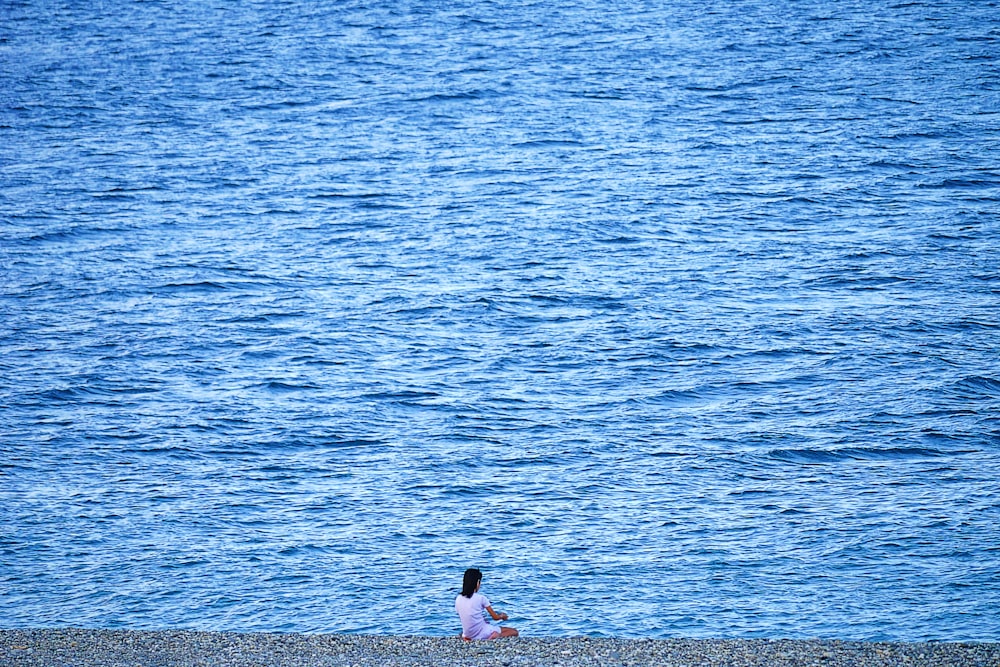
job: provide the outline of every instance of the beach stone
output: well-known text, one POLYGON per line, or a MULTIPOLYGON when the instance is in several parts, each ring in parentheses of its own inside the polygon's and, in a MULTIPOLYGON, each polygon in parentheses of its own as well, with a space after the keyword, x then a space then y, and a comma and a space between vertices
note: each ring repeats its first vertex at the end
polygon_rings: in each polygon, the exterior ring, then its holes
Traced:
POLYGON ((49 629, 41 630, 0 630, 0 665, 6 667, 302 667, 434 666, 443 667, 653 667, 890 667, 903 665, 915 667, 1000 667, 1000 643, 872 643, 829 640, 736 640, 573 638, 516 638, 484 642, 465 642, 456 637, 425 637, 174 631, 49 629))

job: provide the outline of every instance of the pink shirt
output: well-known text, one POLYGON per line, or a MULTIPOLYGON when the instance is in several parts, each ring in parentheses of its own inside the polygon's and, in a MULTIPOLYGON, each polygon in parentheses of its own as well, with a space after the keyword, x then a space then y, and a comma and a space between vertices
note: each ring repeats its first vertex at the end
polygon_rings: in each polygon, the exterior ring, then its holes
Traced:
POLYGON ((455 608, 462 622, 463 636, 469 639, 487 639, 495 632, 500 632, 500 627, 487 621, 483 613, 491 604, 488 598, 480 593, 474 593, 470 599, 460 594, 456 599, 455 608))

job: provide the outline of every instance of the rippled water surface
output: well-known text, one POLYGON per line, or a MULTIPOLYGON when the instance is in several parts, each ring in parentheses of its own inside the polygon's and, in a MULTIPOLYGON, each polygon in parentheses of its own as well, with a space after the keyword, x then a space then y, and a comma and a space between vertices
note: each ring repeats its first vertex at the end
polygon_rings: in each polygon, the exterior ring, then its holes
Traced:
POLYGON ((1000 7, 994 2, 691 2, 447 2, 3 1, 0 14, 0 626, 76 626, 443 634, 459 631, 452 604, 466 566, 484 569, 484 590, 524 634, 1000 640, 1000 7))

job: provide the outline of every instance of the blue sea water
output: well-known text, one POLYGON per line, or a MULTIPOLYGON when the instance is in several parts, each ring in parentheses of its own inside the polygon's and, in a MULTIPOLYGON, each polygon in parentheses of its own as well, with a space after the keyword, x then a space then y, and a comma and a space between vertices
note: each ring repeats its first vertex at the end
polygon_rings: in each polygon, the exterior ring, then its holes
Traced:
POLYGON ((485 570, 484 591, 525 635, 649 637, 811 637, 908 640, 1000 640, 1000 8, 995 1, 454 1, 3 0, 0 4, 0 627, 70 626, 452 635, 459 630, 452 604, 466 566, 485 570))

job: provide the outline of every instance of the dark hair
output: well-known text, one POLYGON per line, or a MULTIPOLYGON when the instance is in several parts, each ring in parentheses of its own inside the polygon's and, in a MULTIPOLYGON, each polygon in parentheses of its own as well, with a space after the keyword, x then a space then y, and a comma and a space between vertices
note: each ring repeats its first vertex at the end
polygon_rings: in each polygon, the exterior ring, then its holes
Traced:
POLYGON ((482 574, 480 570, 475 568, 470 568, 465 571, 463 581, 463 586, 461 594, 467 598, 471 598, 482 578, 482 574))

